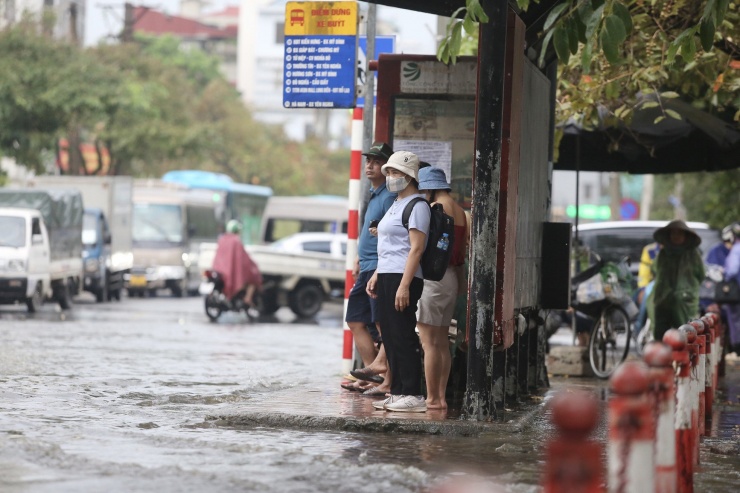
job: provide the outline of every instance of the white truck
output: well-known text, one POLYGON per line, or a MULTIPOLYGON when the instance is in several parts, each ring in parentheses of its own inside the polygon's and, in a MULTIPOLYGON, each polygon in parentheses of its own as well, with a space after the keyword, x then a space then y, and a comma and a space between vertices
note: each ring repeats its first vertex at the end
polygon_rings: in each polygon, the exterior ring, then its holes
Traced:
POLYGON ((127 176, 37 176, 27 182, 26 186, 30 188, 53 189, 74 189, 81 193, 84 205, 84 214, 82 235, 84 271, 83 289, 93 294, 98 302, 107 301, 114 298, 120 300, 124 285, 124 276, 129 273, 133 265, 132 238, 132 201, 133 179, 127 176))
POLYGON ((82 197, 78 192, 67 190, 20 190, 0 189, 0 289, 0 304, 26 303, 29 312, 35 312, 46 299, 54 299, 62 309, 70 309, 72 297, 79 292, 83 275, 81 238, 83 217, 82 197))

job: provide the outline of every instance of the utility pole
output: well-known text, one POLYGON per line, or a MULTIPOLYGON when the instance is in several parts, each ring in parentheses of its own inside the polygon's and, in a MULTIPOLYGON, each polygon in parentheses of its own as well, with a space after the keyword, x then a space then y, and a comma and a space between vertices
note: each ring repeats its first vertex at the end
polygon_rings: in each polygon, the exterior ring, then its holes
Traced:
POLYGON ((133 5, 129 3, 125 3, 124 18, 124 24, 123 29, 121 35, 121 41, 124 43, 132 42, 133 40, 134 9, 133 5))
MULTIPOLYGON (((375 88, 374 73, 369 70, 370 63, 375 57, 375 45, 377 13, 377 5, 369 2, 366 23, 366 34, 367 40, 366 57, 364 93, 363 130, 363 151, 368 149, 372 146, 374 135, 374 96, 375 88)), ((370 182, 362 172, 360 175, 360 191, 359 228, 364 224, 364 216, 369 197, 370 182)))

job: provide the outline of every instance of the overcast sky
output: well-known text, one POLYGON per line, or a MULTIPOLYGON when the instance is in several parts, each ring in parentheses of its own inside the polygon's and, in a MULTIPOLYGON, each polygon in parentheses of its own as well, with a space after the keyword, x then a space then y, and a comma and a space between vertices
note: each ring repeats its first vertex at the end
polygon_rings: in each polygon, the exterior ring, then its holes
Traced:
MULTIPOLYGON (((378 15, 379 19, 397 27, 399 36, 398 43, 399 51, 418 54, 435 54, 435 35, 437 22, 435 16, 384 6, 378 6, 378 15)), ((120 33, 123 22, 123 2, 107 0, 88 0, 85 39, 85 45, 94 45, 107 37, 115 37, 120 33)), ((133 0, 134 5, 143 5, 172 14, 177 14, 179 10, 179 0, 154 0, 150 2, 137 2, 133 0)), ((239 4, 239 0, 211 0, 211 5, 205 10, 210 12, 222 10, 226 6, 239 4)), ((360 2, 361 9, 366 10, 367 6, 366 2, 360 2)))

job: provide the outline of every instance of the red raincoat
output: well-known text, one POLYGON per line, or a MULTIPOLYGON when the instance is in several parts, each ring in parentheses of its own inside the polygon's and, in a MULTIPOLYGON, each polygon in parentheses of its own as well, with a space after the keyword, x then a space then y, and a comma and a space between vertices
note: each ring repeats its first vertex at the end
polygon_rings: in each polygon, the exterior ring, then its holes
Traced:
POLYGON ((256 284, 259 288, 262 284, 262 276, 256 264, 245 250, 240 238, 237 234, 229 233, 225 233, 219 239, 215 256, 212 268, 221 275, 224 281, 224 293, 228 298, 232 297, 247 284, 256 284))

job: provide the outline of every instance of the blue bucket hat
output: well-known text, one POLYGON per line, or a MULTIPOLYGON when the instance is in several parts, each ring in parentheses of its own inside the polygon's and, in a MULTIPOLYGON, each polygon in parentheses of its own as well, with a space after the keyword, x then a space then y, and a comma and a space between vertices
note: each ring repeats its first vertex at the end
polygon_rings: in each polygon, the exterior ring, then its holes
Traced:
POLYGON ((431 166, 419 169, 419 191, 432 190, 451 190, 451 188, 447 181, 445 172, 442 169, 431 166))

